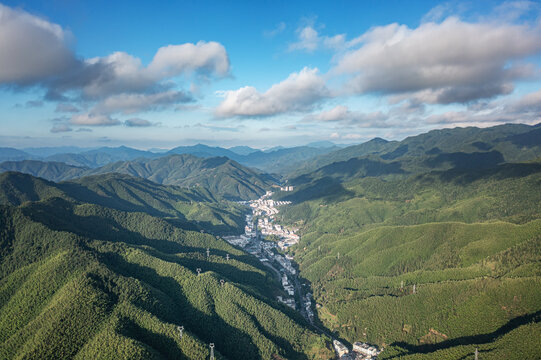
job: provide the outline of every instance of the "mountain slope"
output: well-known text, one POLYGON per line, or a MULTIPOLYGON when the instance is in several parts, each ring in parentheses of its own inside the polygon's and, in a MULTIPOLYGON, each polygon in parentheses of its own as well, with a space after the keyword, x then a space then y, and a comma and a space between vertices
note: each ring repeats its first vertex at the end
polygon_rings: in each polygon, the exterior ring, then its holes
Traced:
POLYGON ((91 176, 58 184, 24 174, 14 172, 0 173, 0 203, 12 205, 19 205, 27 201, 40 201, 58 197, 79 203, 90 203, 119 210, 133 212, 143 212, 156 216, 167 217, 183 228, 195 230, 204 229, 224 234, 241 232, 244 225, 243 207, 216 197, 207 190, 200 188, 192 188, 188 189, 174 186, 165 186, 143 179, 115 173, 96 176, 91 176))
POLYGON ((0 147, 0 162, 7 161, 18 161, 32 159, 33 157, 32 155, 23 151, 17 149, 5 147, 0 147))
POLYGON ((0 163, 0 172, 13 171, 25 173, 34 176, 57 182, 57 181, 61 181, 76 178, 84 175, 89 169, 87 168, 69 165, 59 162, 47 162, 35 160, 25 160, 23 161, 8 161, 0 163))
POLYGON ((199 186, 204 187, 218 196, 222 196, 232 200, 243 200, 255 198, 261 196, 274 182, 270 176, 259 173, 224 157, 203 159, 190 155, 171 155, 154 159, 147 159, 141 158, 136 160, 116 162, 96 169, 91 169, 68 165, 63 163, 28 160, 19 162, 8 162, 0 163, 0 171, 18 171, 53 181, 69 180, 86 176, 110 173, 120 173, 147 179, 160 184, 175 185, 186 187, 199 186))
POLYGON ((300 266, 300 274, 311 282, 315 299, 321 306, 317 312, 323 324, 350 342, 361 340, 388 346, 380 358, 437 359, 456 359, 470 357, 476 347, 483 349, 485 358, 532 359, 541 357, 538 347, 522 338, 525 333, 540 334, 541 274, 541 162, 501 164, 489 169, 457 169, 432 172, 396 180, 387 180, 375 177, 358 178, 306 196, 301 189, 289 195, 296 204, 280 212, 280 221, 301 227, 302 235, 299 245, 293 249, 300 266), (514 343, 521 345, 520 352, 513 353, 514 343))
POLYGON ((111 172, 117 172, 145 178, 158 183, 185 186, 202 186, 214 193, 232 200, 237 200, 255 198, 265 193, 265 189, 272 185, 272 178, 256 172, 224 157, 203 159, 190 155, 172 155, 156 159, 146 160, 141 159, 128 162, 121 162, 108 165, 88 172, 88 174, 99 174, 111 172))
MULTIPOLYGON (((323 338, 307 329, 301 318, 291 310, 271 299, 268 294, 278 291, 278 284, 258 261, 214 236, 182 229, 177 224, 140 212, 126 212, 90 203, 83 203, 68 198, 69 190, 40 179, 35 179, 26 195, 21 187, 20 199, 40 198, 17 206, 0 204, 0 358, 74 358, 79 359, 100 358, 152 359, 175 358, 200 359, 209 357, 208 342, 216 343, 215 353, 218 359, 257 359, 262 358, 329 359, 332 355, 323 338), (184 326, 183 337, 179 337, 177 326, 184 326), (196 268, 202 268, 202 275, 197 275, 196 268), (206 256, 207 247, 211 257, 206 256)), ((0 184, 23 178, 27 183, 32 179, 26 175, 10 173, 1 175, 0 184)), ((95 184, 94 179, 88 178, 81 182, 95 184)), ((144 186, 145 180, 133 179, 144 186)))
MULTIPOLYGON (((407 173, 420 173, 437 169, 443 170, 459 166, 464 167, 491 166, 504 162, 515 162, 531 160, 541 156, 541 129, 539 125, 533 126, 518 124, 508 124, 486 128, 479 128, 473 127, 436 130, 415 136, 409 137, 399 142, 395 141, 390 142, 377 138, 362 144, 349 147, 335 151, 325 155, 315 157, 299 168, 291 170, 290 177, 297 177, 303 174, 308 174, 336 163, 344 163, 354 158, 369 159, 382 163, 399 162, 403 171, 407 173)), ((362 166, 351 168, 350 173, 357 169, 362 172, 362 166)))
POLYGON ((244 147, 240 147, 230 149, 226 149, 219 147, 212 147, 202 144, 198 144, 193 146, 183 146, 172 149, 166 154, 190 154, 199 157, 207 158, 212 157, 226 157, 240 163, 245 166, 253 167, 269 173, 283 173, 289 169, 293 169, 300 164, 307 160, 319 155, 331 152, 335 147, 316 147, 302 146, 287 148, 279 148, 268 151, 262 151, 244 147), (242 149, 239 154, 239 148, 242 149))
POLYGON ((160 155, 147 151, 138 150, 124 146, 118 147, 103 147, 78 153, 59 153, 49 156, 44 159, 46 161, 52 161, 63 162, 70 165, 95 168, 119 161, 127 161, 139 158, 154 158, 160 156, 160 155))

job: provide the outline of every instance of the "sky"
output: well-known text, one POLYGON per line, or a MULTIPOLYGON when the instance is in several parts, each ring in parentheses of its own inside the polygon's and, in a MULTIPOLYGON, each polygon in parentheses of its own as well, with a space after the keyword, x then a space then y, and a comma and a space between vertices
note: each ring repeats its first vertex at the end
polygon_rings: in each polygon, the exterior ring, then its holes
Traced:
POLYGON ((125 145, 142 149, 171 147, 201 143, 226 147, 244 145, 260 148, 301 145, 317 141, 332 141, 339 144, 360 143, 375 137, 396 140, 438 128, 473 126, 484 127, 507 123, 541 123, 541 1, 532 1, 324 1, 80 1, 76 0, 0 1, 0 147, 78 146, 85 147, 125 145))

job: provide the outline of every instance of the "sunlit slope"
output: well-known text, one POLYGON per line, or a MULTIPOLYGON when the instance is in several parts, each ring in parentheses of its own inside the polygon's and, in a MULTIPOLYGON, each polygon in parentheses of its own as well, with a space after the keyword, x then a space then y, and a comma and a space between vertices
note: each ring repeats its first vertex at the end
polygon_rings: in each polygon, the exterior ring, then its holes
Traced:
POLYGON ((170 155, 157 158, 141 158, 128 161, 120 161, 107 164, 101 167, 92 169, 64 164, 59 162, 54 162, 27 160, 23 161, 12 161, 0 163, 0 172, 20 172, 52 181, 63 181, 81 178, 86 176, 118 173, 146 179, 159 184, 187 187, 203 187, 216 196, 224 197, 230 200, 247 200, 259 197, 274 184, 274 178, 242 165, 225 157, 200 158, 187 154, 181 155, 170 155))
POLYGON ((19 205, 26 201, 35 201, 59 197, 79 203, 91 203, 120 210, 132 212, 144 212, 152 215, 165 217, 185 228, 196 230, 203 229, 223 234, 241 232, 244 225, 244 208, 239 205, 216 196, 206 189, 200 187, 184 188, 176 186, 160 185, 144 179, 116 173, 91 176, 57 184, 43 179, 20 173, 12 172, 0 174, 0 203, 14 205, 19 205))
MULTIPOLYGON (((488 167, 504 162, 515 162, 531 160, 541 156, 541 128, 539 124, 532 126, 521 124, 506 124, 485 128, 470 127, 434 130, 418 135, 409 137, 401 141, 388 141, 378 138, 373 139, 365 143, 351 146, 311 158, 303 163, 290 168, 290 179, 303 174, 314 176, 330 175, 350 178, 354 174, 359 176, 398 175, 400 170, 407 174, 439 169, 443 170, 458 167, 467 168, 488 167), (340 166, 346 166, 347 172, 340 173, 340 166)), ((301 176, 300 183, 305 179, 301 176)))
POLYGON ((101 174, 113 172, 121 173, 144 178, 160 184, 187 186, 201 186, 207 188, 213 193, 232 200, 251 199, 261 196, 272 183, 272 179, 225 157, 200 158, 187 154, 171 155, 155 159, 143 159, 113 163, 100 168, 91 170, 87 174, 101 174))
POLYGON ((159 218, 142 213, 120 211, 92 204, 76 204, 58 197, 38 202, 29 202, 17 207, 3 205, 0 209, 1 236, 0 291, 0 358, 58 358, 103 359, 107 358, 162 359, 180 358, 201 359, 209 356, 208 343, 215 342, 217 358, 239 359, 306 358, 327 359, 331 354, 322 338, 307 329, 297 314, 268 297, 276 288, 275 281, 256 260, 211 235, 183 230, 159 218), (176 328, 181 324, 185 330, 181 340, 176 328), (197 275, 196 268, 202 268, 202 275, 197 275), (210 251, 210 258, 205 254, 208 247, 210 251))
POLYGON ((482 350, 482 358, 537 359, 541 354, 535 343, 523 337, 525 333, 539 334, 541 305, 541 167, 538 162, 517 164, 505 164, 491 169, 436 172, 410 177, 404 181, 385 181, 379 178, 364 178, 341 184, 332 191, 321 191, 314 186, 310 194, 303 194, 301 189, 288 196, 305 198, 282 212, 282 220, 301 227, 303 235, 294 255, 300 264, 301 275, 312 282, 320 319, 325 325, 350 342, 364 340, 388 347, 381 358, 431 358, 454 359, 471 357, 476 346, 482 350), (508 347, 515 342, 521 351, 514 352, 508 347))

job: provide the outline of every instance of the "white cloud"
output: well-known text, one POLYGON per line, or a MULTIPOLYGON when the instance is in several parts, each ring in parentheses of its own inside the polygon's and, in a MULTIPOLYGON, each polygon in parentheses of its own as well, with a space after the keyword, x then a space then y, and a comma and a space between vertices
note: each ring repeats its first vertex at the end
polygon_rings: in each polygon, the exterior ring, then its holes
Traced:
POLYGON ((541 113, 541 89, 537 91, 527 94, 512 104, 511 107, 515 112, 536 112, 541 113))
POLYGON ((52 76, 58 76, 68 69, 74 67, 78 63, 68 46, 70 34, 57 25, 46 21, 20 10, 16 10, 0 4, 0 84, 25 85, 43 81, 52 76))
POLYGON ((196 73, 208 76, 213 74, 221 77, 229 75, 230 66, 229 59, 224 47, 220 44, 215 42, 205 42, 201 41, 196 44, 187 43, 180 45, 171 45, 159 48, 150 64, 144 68, 140 59, 124 52, 116 52, 105 57, 88 59, 87 65, 99 65, 108 70, 90 80, 83 88, 84 95, 91 98, 100 98, 105 96, 127 92, 141 92, 152 90, 156 87, 165 87, 159 82, 181 75, 188 75, 196 73))
POLYGON ((70 123, 74 125, 91 126, 106 126, 119 125, 120 121, 116 119, 111 118, 109 115, 88 113, 78 114, 71 117, 70 123))
POLYGON ((349 90, 354 93, 412 94, 420 101, 431 103, 464 103, 478 99, 489 98, 512 91, 514 80, 532 76, 533 66, 521 64, 517 61, 541 51, 541 27, 492 22, 480 23, 470 23, 451 17, 440 23, 424 23, 414 30, 404 25, 393 24, 374 28, 350 43, 359 42, 361 47, 345 52, 338 60, 332 72, 336 74, 348 74, 352 77, 347 85, 349 90))
POLYGON ((183 73, 196 72, 211 74, 215 74, 219 76, 227 76, 230 69, 230 62, 226 50, 220 43, 199 41, 197 44, 188 43, 180 45, 171 45, 160 48, 155 55, 148 67, 148 71, 155 76, 163 78, 176 76, 183 73))
POLYGON ((316 103, 330 95, 324 80, 319 74, 317 68, 311 69, 306 67, 299 72, 290 74, 288 78, 281 82, 274 85, 264 93, 258 92, 254 87, 248 86, 239 89, 222 92, 224 99, 215 110, 215 114, 220 117, 247 116, 269 116, 283 113, 305 111, 312 109, 316 103))
POLYGON ((286 29, 286 24, 283 22, 279 22, 274 29, 266 31, 263 33, 265 37, 271 38, 281 33, 286 29))
POLYGON ((513 100, 507 99, 485 103, 477 104, 466 109, 458 111, 449 111, 429 116, 424 119, 426 123, 450 126, 470 126, 474 125, 485 126, 489 126, 507 123, 515 123, 536 124, 541 122, 541 89, 513 100))
POLYGON ((317 31, 311 26, 306 26, 297 30, 298 37, 298 41, 289 45, 289 51, 298 50, 305 50, 309 52, 316 50, 319 44, 320 39, 317 31))
MULTIPOLYGON (((68 46, 71 34, 57 25, 21 10, 16 10, 0 4, 0 85, 7 85, 15 88, 35 86, 40 86, 46 90, 45 99, 70 103, 74 101, 92 103, 100 101, 101 112, 109 111, 131 112, 191 100, 191 96, 182 91, 175 90, 178 86, 176 80, 177 76, 192 77, 194 81, 206 82, 212 77, 224 77, 229 75, 230 65, 228 55, 223 45, 219 43, 202 41, 177 45, 170 45, 159 48, 148 66, 144 66, 139 58, 124 52, 118 51, 106 56, 87 59, 79 59, 68 46), (134 104, 135 100, 140 101, 140 105, 134 104), (126 108, 121 107, 122 103, 127 104, 126 108)), ((59 111, 68 107, 61 105, 59 111)))
POLYGON ((310 24, 303 27, 298 28, 296 32, 298 40, 296 42, 289 44, 288 49, 290 51, 300 50, 302 51, 313 52, 322 47, 335 50, 340 50, 346 46, 346 38, 345 34, 339 34, 331 37, 325 36, 320 36, 317 30, 316 30, 311 22, 310 24))

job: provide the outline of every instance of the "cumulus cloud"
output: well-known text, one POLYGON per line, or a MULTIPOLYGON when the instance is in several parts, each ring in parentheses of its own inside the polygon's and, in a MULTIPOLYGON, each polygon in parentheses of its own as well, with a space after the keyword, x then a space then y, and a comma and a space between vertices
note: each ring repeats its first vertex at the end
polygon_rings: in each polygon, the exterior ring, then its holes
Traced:
POLYGON ((50 131, 52 133, 56 133, 69 132, 73 130, 72 128, 65 124, 58 124, 52 127, 50 131))
POLYGON ((71 35, 59 26, 20 10, 16 10, 0 4, 0 84, 9 84, 20 86, 41 82, 51 77, 59 76, 68 68, 72 68, 78 63, 68 45, 71 35))
MULTIPOLYGON (((200 42, 165 46, 158 49, 150 63, 146 67, 138 57, 119 51, 103 57, 84 59, 77 57, 69 46, 72 36, 58 25, 20 10, 16 10, 0 4, 0 85, 9 86, 16 89, 34 86, 42 87, 46 92, 44 99, 50 101, 62 101, 65 105, 58 104, 57 112, 76 112, 74 107, 68 108, 75 102, 98 103, 99 111, 103 113, 122 112, 127 113, 149 109, 161 108, 172 104, 189 102, 193 98, 186 92, 176 89, 178 85, 174 79, 179 76, 189 77, 197 81, 207 82, 211 78, 218 78, 228 76, 230 71, 229 57, 223 45, 216 42, 200 42)), ((111 121, 98 122, 98 123, 115 124, 111 121)))
POLYGON ((300 50, 302 51, 313 52, 321 47, 338 50, 346 46, 346 38, 345 34, 339 34, 331 37, 325 36, 321 36, 314 26, 312 22, 305 26, 298 28, 296 32, 298 38, 296 42, 289 44, 288 49, 290 51, 300 50))
POLYGON ((71 117, 70 123, 74 125, 91 126, 105 126, 118 125, 121 123, 119 120, 115 119, 108 115, 102 114, 86 113, 78 114, 71 117))
POLYGON ((320 41, 318 32, 311 26, 306 26, 297 30, 298 41, 289 45, 289 51, 298 50, 305 50, 309 52, 316 50, 318 46, 320 41))
POLYGON ((512 103, 510 107, 516 112, 536 112, 541 113, 541 89, 537 91, 527 94, 518 100, 512 103))
POLYGON ((350 92, 357 93, 409 94, 422 102, 443 104, 462 103, 509 93, 513 90, 513 81, 531 76, 535 69, 530 65, 522 64, 518 61, 541 51, 541 27, 492 22, 480 23, 467 23, 453 16, 440 23, 429 22, 421 24, 418 28, 412 29, 404 25, 393 24, 373 28, 354 41, 359 43, 360 47, 347 51, 341 55, 332 71, 336 74, 346 74, 352 77, 347 85, 350 92))
MULTIPOLYGON (((80 86, 84 97, 90 99, 99 99, 116 94, 152 92, 168 90, 171 85, 163 81, 182 75, 199 74, 205 76, 215 75, 219 77, 223 77, 228 75, 230 68, 229 58, 225 49, 221 44, 214 42, 205 42, 201 41, 195 44, 171 45, 159 48, 150 64, 144 67, 140 59, 124 52, 116 52, 107 56, 88 59, 84 63, 89 70, 85 74, 79 73, 81 79, 84 83, 75 85, 80 86)), ((72 85, 68 82, 64 87, 68 88, 72 85)))
POLYGON ((268 116, 284 113, 304 111, 312 109, 316 103, 330 96, 330 92, 326 86, 324 79, 320 76, 317 68, 312 69, 305 67, 300 72, 290 74, 288 78, 279 83, 274 85, 264 93, 258 92, 256 88, 249 86, 243 87, 237 90, 233 90, 222 92, 224 99, 215 110, 215 114, 220 117, 228 117, 241 116, 245 117, 268 116))
POLYGON ((527 94, 517 99, 504 99, 497 101, 477 104, 460 111, 449 111, 428 116, 425 121, 430 124, 434 124, 450 126, 479 125, 489 126, 507 123, 517 123, 536 124, 541 122, 541 90, 527 94))

